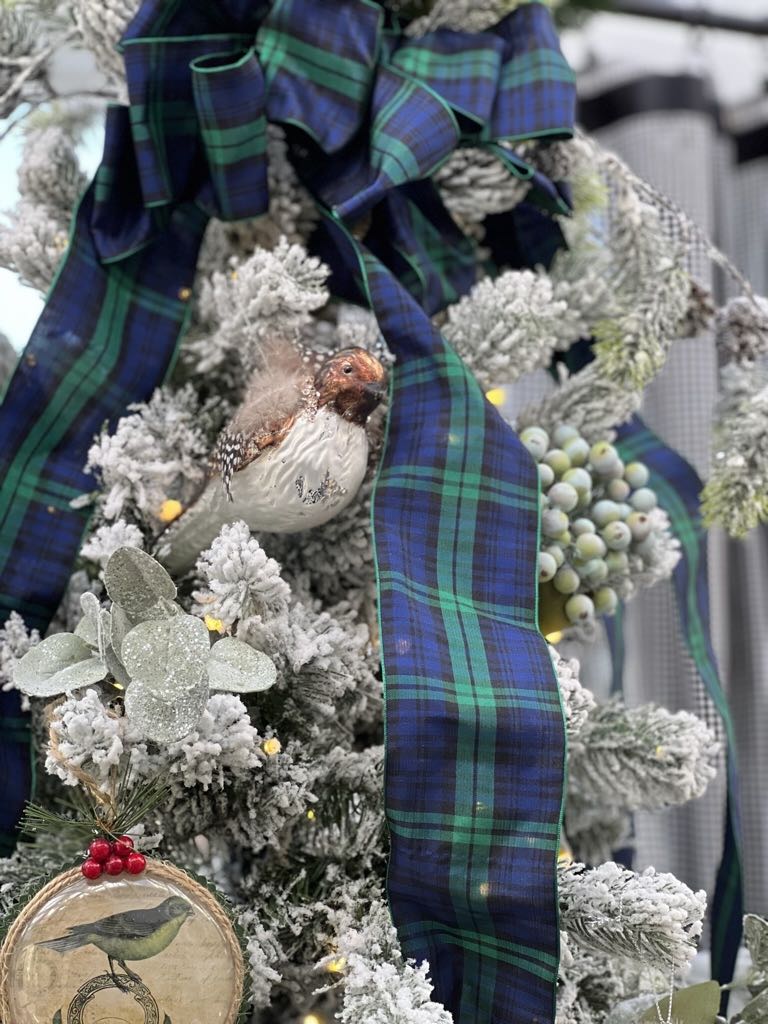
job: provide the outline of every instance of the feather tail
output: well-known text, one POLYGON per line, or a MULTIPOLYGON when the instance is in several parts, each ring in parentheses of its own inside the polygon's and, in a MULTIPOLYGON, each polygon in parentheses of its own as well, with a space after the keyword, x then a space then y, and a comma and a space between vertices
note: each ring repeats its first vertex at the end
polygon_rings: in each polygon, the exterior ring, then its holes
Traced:
POLYGON ((68 952, 87 944, 89 940, 85 936, 74 934, 36 943, 36 945, 52 949, 60 953, 68 952))

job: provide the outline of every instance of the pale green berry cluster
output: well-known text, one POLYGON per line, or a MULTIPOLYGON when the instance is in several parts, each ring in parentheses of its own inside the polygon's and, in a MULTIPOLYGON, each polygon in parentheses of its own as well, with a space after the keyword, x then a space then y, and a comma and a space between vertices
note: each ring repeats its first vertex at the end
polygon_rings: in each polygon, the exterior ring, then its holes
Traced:
POLYGON ((561 425, 551 434, 539 426, 528 426, 519 438, 537 462, 541 489, 541 550, 539 556, 539 582, 551 581, 558 592, 568 597, 565 610, 570 622, 587 623, 597 614, 614 614, 623 586, 654 530, 652 511, 657 505, 656 493, 648 487, 649 471, 641 462, 625 464, 613 444, 605 440, 590 445, 573 426, 561 425))

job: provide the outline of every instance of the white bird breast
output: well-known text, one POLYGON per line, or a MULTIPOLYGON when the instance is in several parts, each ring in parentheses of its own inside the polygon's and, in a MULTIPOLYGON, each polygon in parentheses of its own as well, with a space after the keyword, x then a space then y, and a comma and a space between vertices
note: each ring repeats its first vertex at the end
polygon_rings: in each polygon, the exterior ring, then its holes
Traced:
POLYGON ((301 415, 282 442, 273 450, 268 450, 245 468, 234 474, 231 482, 232 502, 227 500, 221 480, 217 477, 210 480, 200 498, 164 533, 160 554, 170 572, 181 573, 187 571, 218 534, 223 525, 242 519, 253 531, 294 532, 324 524, 352 501, 366 475, 368 444, 365 429, 326 409, 321 409, 312 416, 301 415))

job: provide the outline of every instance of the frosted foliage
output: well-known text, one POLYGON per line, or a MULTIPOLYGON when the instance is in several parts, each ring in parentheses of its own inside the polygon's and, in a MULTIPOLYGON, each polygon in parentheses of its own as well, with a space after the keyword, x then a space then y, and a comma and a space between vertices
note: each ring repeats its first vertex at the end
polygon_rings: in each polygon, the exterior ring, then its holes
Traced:
POLYGON ((706 898, 703 890, 695 893, 671 874, 657 872, 651 867, 639 875, 611 861, 591 870, 580 864, 574 864, 559 870, 559 894, 562 923, 572 942, 588 951, 602 951, 613 957, 626 956, 663 970, 682 969, 694 955, 706 908, 706 898))
POLYGON ((672 712, 652 704, 629 709, 616 701, 593 708, 581 731, 570 740, 569 793, 598 806, 614 806, 629 810, 659 809, 700 797, 715 775, 719 746, 712 733, 703 721, 686 711, 672 712))
POLYGON ((40 642, 40 635, 36 629, 28 630, 22 617, 16 612, 11 612, 9 617, 0 631, 0 690, 8 690, 13 688, 13 670, 16 664, 29 649, 40 642))
POLYGON ((412 22, 406 29, 407 35, 420 36, 439 27, 473 32, 478 32, 490 27, 527 0, 435 0, 430 13, 412 22))
POLYGON ((240 521, 224 526, 209 550, 201 554, 197 564, 197 574, 207 583, 207 590, 196 592, 194 596, 202 612, 220 620, 229 628, 238 620, 267 614, 271 616, 286 612, 291 593, 290 586, 281 577, 279 564, 265 553, 244 522, 240 521))
POLYGON ((187 790, 197 786, 204 792, 210 789, 219 791, 234 780, 248 780, 266 758, 260 748, 261 738, 250 722, 247 709, 239 698, 232 694, 216 694, 210 697, 196 728, 180 740, 161 747, 148 741, 132 720, 117 713, 105 704, 96 689, 89 689, 81 697, 70 697, 55 708, 51 721, 51 740, 46 757, 46 770, 69 786, 78 785, 81 770, 87 771, 105 789, 115 771, 121 772, 130 764, 135 780, 167 773, 171 788, 171 799, 184 801, 187 790))
POLYGON ((140 0, 74 0, 72 5, 76 24, 86 46, 93 54, 101 70, 112 79, 121 80, 124 74, 123 58, 116 48, 117 44, 127 25, 138 9, 140 0))
POLYGON ((16 272, 25 283, 44 293, 49 289, 60 261, 66 249, 68 240, 66 223, 58 216, 50 212, 47 208, 22 200, 8 216, 8 225, 0 225, 0 267, 16 272))
POLYGON ((561 931, 561 953, 558 983, 555 1024, 602 1024, 605 1015, 626 992, 626 978, 609 956, 598 953, 588 952, 570 943, 567 933, 561 931))
POLYGON ((141 532, 135 524, 130 524, 121 519, 113 523, 106 524, 99 527, 87 538, 81 549, 81 556, 99 565, 100 569, 104 569, 110 557, 118 548, 127 547, 138 549, 143 549, 143 537, 141 532))
POLYGON ((562 423, 568 423, 574 426, 584 438, 591 443, 612 437, 614 428, 629 419, 640 407, 642 395, 640 391, 618 384, 605 376, 593 361, 573 376, 566 376, 561 386, 541 401, 525 408, 517 419, 516 424, 518 431, 529 425, 538 425, 551 432, 562 423))
POLYGON ((341 1006, 336 1018, 344 1024, 420 1024, 451 1024, 452 1018, 442 1005, 431 1000, 432 985, 427 976, 428 963, 416 964, 403 958, 386 904, 379 900, 373 902, 362 921, 350 924, 337 935, 335 956, 346 959, 341 1006))
POLYGON ((73 138, 59 127, 53 125, 27 134, 19 172, 18 187, 22 198, 32 204, 36 204, 59 214, 66 224, 87 182, 84 173, 79 169, 73 138))
POLYGON ((329 269, 317 259, 308 255, 303 247, 282 238, 272 251, 260 248, 244 260, 233 259, 228 272, 216 271, 202 282, 198 304, 198 315, 201 323, 214 329, 213 337, 200 340, 188 350, 197 360, 196 371, 203 374, 229 360, 241 360, 248 368, 253 364, 261 344, 273 334, 298 339, 301 330, 309 324, 311 312, 325 305, 329 297, 325 285, 329 269))
POLYGON ((560 656, 555 647, 550 646, 549 650, 558 680, 566 721, 569 743, 572 743, 582 730, 595 706, 595 700, 591 692, 580 684, 579 677, 579 662, 575 659, 565 659, 560 656))
POLYGON ((729 301, 716 315, 715 322, 716 344, 722 359, 726 361, 751 362, 768 352, 768 298, 740 296, 729 301))
POLYGON ((768 521, 768 370, 759 363, 734 364, 724 366, 721 375, 722 394, 715 434, 715 452, 711 467, 711 475, 702 495, 702 507, 706 523, 722 525, 733 537, 741 537, 760 523, 768 521))
POLYGON ((569 793, 567 804, 567 818, 566 823, 568 840, 576 857, 580 860, 592 864, 598 864, 611 859, 614 851, 618 849, 630 834, 631 818, 626 810, 616 807, 595 805, 589 800, 583 801, 569 793))
POLYGON ((105 788, 111 775, 120 766, 122 757, 133 747, 139 746, 142 759, 146 753, 146 745, 142 743, 127 719, 122 718, 103 704, 96 689, 88 689, 82 697, 70 697, 55 708, 51 718, 51 739, 46 757, 45 767, 48 773, 58 777, 66 786, 77 786, 82 778, 79 769, 85 770, 105 788))
POLYGON ((488 215, 512 209, 524 198, 530 186, 528 181, 515 177, 494 154, 476 148, 457 149, 435 174, 434 179, 438 186, 447 209, 458 223, 466 222, 467 227, 480 222, 488 215))
POLYGON ((211 788, 222 789, 227 781, 235 779, 247 780, 255 770, 260 769, 266 758, 260 747, 261 737, 251 724, 247 708, 235 694, 213 694, 209 699, 205 711, 193 731, 179 741, 169 744, 164 754, 171 774, 171 779, 187 788, 199 785, 204 790, 211 788))
POLYGON ((566 303, 554 301, 552 285, 548 278, 528 270, 513 270, 502 274, 495 279, 484 279, 476 285, 471 292, 448 310, 448 322, 444 325, 443 333, 486 388, 503 381, 511 381, 523 373, 548 363, 559 341, 566 347, 573 341, 573 333, 568 320, 566 303))
POLYGON ((126 514, 152 522, 168 497, 190 497, 205 478, 205 459, 211 447, 211 439, 206 416, 191 385, 176 391, 160 387, 148 402, 128 406, 130 414, 121 418, 113 434, 102 433, 89 450, 86 471, 95 475, 101 488, 96 507, 104 520, 115 520, 126 514))
POLYGON ((281 974, 274 968, 282 952, 269 929, 262 925, 254 911, 248 911, 240 916, 239 922, 246 934, 250 987, 250 996, 254 1010, 261 1009, 269 1005, 274 985, 281 980, 281 974))

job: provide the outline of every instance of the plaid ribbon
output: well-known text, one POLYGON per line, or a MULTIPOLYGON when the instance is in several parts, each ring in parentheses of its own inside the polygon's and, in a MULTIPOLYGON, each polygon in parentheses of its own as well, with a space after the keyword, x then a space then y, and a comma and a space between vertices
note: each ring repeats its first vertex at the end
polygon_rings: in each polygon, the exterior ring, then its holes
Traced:
POLYGON ((723 722, 727 741, 727 789, 724 844, 711 909, 711 976, 724 984, 732 980, 742 932, 743 902, 738 784, 733 726, 727 700, 719 676, 716 657, 711 642, 706 534, 701 521, 699 495, 703 485, 695 471, 680 455, 662 442, 637 416, 618 430, 617 445, 624 460, 642 460, 650 470, 650 485, 659 496, 659 503, 670 516, 672 532, 681 541, 681 558, 673 574, 673 582, 685 642, 700 677, 723 722))
MULTIPOLYGON (((429 177, 457 146, 571 134, 574 86, 545 7, 526 4, 487 32, 473 35, 443 30, 412 40, 372 0, 279 0, 267 11, 245 0, 202 4, 146 0, 122 40, 131 108, 110 110, 102 165, 78 212, 70 251, 0 413, 8 439, 0 501, 2 603, 44 626, 60 598, 86 522, 67 502, 90 485, 81 468, 93 433, 159 384, 171 363, 184 321, 200 241, 208 215, 229 219, 256 215, 267 209, 265 131, 268 120, 286 125, 293 164, 325 215, 315 249, 331 264, 333 291, 371 306, 397 359, 386 451, 374 501, 387 723, 386 805, 393 843, 388 883, 392 909, 407 954, 430 961, 437 996, 461 1023, 552 1022, 558 955, 556 859, 563 796, 564 730, 557 684, 537 623, 538 482, 532 462, 462 364, 431 326, 430 315, 467 291, 474 281, 476 253, 446 212, 429 177), (350 231, 367 224, 362 243, 350 231)), ((497 238, 508 237, 508 262, 525 263, 528 235, 549 252, 561 239, 552 221, 525 204, 496 223, 497 238)), ((543 210, 567 208, 565 192, 504 149, 511 172, 532 179, 531 199, 543 210)), ((24 794, 20 764, 6 808, 8 829, 24 794)))

